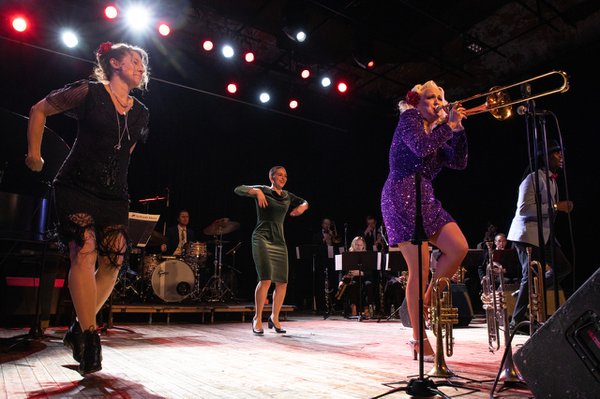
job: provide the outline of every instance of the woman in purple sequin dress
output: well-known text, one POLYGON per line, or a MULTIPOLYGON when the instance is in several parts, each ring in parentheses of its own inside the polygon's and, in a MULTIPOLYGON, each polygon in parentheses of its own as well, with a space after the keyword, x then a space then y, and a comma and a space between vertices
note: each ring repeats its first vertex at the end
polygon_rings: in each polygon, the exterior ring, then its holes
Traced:
MULTIPOLYGON (((442 107, 446 103, 443 90, 431 80, 422 85, 416 85, 399 104, 400 116, 398 125, 395 131, 389 154, 390 171, 382 192, 382 212, 388 235, 390 246, 397 246, 402 253, 408 265, 409 271, 406 299, 412 326, 417 326, 419 321, 418 298, 418 247, 410 243, 415 228, 415 176, 418 172, 422 177, 421 186, 422 210, 424 229, 429 241, 441 250, 441 255, 433 278, 452 276, 467 253, 468 245, 464 236, 453 218, 443 209, 441 204, 434 196, 432 181, 442 168, 465 169, 467 161, 467 138, 461 122, 465 115, 465 110, 462 106, 455 107, 446 114, 442 107)), ((429 269, 428 245, 422 245, 423 263, 422 267, 424 291, 429 269)), ((433 350, 430 343, 426 340, 424 346, 424 360, 433 361, 433 350)), ((414 328, 411 343, 416 360, 418 329, 414 328)), ((424 295, 424 303, 427 307, 430 302, 430 287, 424 295)))

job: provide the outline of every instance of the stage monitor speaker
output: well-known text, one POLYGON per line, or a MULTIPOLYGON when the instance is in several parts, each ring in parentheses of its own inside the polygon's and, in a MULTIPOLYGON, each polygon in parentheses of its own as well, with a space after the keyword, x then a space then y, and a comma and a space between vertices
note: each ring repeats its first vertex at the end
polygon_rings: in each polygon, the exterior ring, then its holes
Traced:
POLYGON ((599 269, 543 324, 514 355, 514 361, 530 389, 536 398, 600 398, 600 269, 599 269))
MULTIPOLYGON (((473 308, 469 297, 467 287, 463 284, 456 284, 452 283, 452 300, 453 306, 458 308, 458 322, 457 327, 465 327, 469 325, 474 316, 473 308)), ((406 327, 411 327, 411 324, 405 299, 402 304, 399 314, 402 324, 406 327)))

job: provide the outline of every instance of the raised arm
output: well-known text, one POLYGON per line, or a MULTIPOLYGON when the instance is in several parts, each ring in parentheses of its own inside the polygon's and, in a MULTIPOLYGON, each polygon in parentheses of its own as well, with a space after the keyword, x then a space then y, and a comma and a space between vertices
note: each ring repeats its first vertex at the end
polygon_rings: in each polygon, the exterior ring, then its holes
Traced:
POLYGON ((397 129, 403 141, 413 153, 419 157, 424 157, 431 154, 444 145, 444 143, 453 137, 452 129, 446 124, 441 125, 428 134, 425 131, 422 116, 415 110, 407 110, 401 115, 397 129))
POLYGON ((237 195, 251 197, 255 197, 260 208, 264 208, 268 206, 268 202, 263 192, 260 187, 261 186, 256 186, 240 185, 233 190, 237 195))

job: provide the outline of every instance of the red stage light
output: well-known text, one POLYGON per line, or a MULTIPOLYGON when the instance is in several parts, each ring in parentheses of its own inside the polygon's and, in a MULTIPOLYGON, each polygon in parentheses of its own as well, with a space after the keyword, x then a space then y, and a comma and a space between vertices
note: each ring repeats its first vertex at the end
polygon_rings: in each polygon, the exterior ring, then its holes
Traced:
POLYGON ((250 63, 254 61, 255 59, 254 53, 249 51, 247 53, 246 51, 244 58, 246 62, 250 63))
POLYGON ((166 36, 170 34, 170 28, 167 24, 163 23, 161 23, 158 28, 159 33, 163 36, 166 36))
POLYGON ((18 32, 24 32, 28 27, 28 23, 26 19, 23 17, 19 16, 12 19, 12 28, 18 32))
POLYGON ((307 69, 303 69, 300 74, 303 79, 308 79, 306 78, 310 77, 310 71, 307 69))
POLYGON ((296 109, 299 105, 298 101, 294 99, 289 102, 289 108, 292 109, 296 109))
POLYGON ((344 82, 339 82, 337 86, 337 90, 341 93, 345 93, 348 89, 348 85, 344 82))
POLYGON ((118 15, 118 10, 115 5, 110 5, 106 7, 104 11, 105 16, 109 19, 115 19, 118 15))
POLYGON ((214 46, 213 42, 209 40, 205 40, 202 44, 203 49, 206 51, 211 51, 214 47, 214 46))
POLYGON ((375 64, 376 63, 372 60, 371 60, 367 63, 367 67, 370 69, 374 68, 375 64))
POLYGON ((237 85, 234 83, 229 83, 227 86, 227 91, 232 94, 235 94, 237 91, 237 85))

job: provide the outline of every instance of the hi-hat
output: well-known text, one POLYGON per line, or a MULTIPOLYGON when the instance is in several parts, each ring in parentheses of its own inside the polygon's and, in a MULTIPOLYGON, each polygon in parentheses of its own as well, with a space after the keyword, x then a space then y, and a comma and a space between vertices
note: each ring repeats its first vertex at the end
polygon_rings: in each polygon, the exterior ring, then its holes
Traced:
POLYGON ((164 236, 159 232, 154 230, 152 233, 148 243, 149 246, 156 246, 160 245, 168 243, 167 242, 167 238, 164 236))
POLYGON ((240 226, 239 222, 230 221, 229 218, 222 218, 214 221, 208 226, 203 229, 203 233, 207 235, 217 236, 230 233, 238 229, 240 226))

